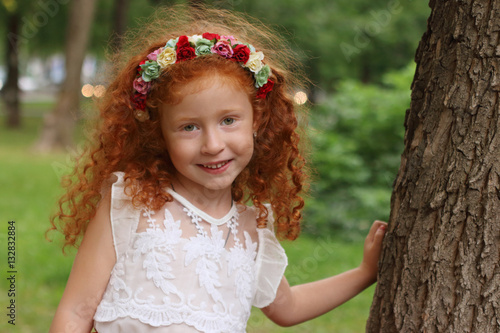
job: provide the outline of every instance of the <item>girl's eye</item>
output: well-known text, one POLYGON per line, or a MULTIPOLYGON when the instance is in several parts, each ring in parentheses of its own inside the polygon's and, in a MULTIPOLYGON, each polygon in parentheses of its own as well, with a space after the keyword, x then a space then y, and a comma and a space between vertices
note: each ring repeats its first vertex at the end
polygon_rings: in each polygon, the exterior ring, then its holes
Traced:
POLYGON ((235 118, 225 118, 222 123, 225 125, 229 125, 233 124, 235 120, 233 119, 235 118))
POLYGON ((196 130, 197 128, 196 126, 191 124, 191 125, 184 126, 183 130, 189 132, 196 130))

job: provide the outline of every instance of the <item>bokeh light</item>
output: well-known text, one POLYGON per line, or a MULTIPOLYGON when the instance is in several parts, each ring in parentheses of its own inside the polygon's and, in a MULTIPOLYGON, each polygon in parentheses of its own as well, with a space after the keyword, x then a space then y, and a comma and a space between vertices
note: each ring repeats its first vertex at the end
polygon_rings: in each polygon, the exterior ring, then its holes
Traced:
POLYGON ((94 88, 93 86, 89 84, 85 84, 82 88, 82 90, 81 91, 83 96, 89 98, 94 94, 94 88))
POLYGON ((306 103, 308 99, 306 92, 300 91, 295 94, 294 99, 295 103, 301 105, 306 103))
POLYGON ((104 86, 102 85, 96 85, 94 88, 94 93, 93 91, 95 97, 99 98, 103 96, 104 96, 105 90, 106 90, 104 86))
POLYGON ((94 86, 90 84, 85 84, 82 88, 81 92, 83 96, 89 98, 93 96, 99 98, 103 96, 106 90, 104 86, 102 85, 98 85, 94 86))

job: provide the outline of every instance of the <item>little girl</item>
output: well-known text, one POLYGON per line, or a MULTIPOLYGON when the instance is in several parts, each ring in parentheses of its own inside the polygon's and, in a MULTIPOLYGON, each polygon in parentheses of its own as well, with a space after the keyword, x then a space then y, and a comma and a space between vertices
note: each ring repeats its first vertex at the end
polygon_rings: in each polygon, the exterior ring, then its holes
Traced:
POLYGON ((275 235, 292 240, 298 236, 303 200, 300 195, 307 182, 305 161, 299 150, 298 121, 290 95, 300 84, 289 65, 289 53, 280 39, 265 27, 224 11, 201 9, 190 11, 183 7, 174 7, 161 14, 115 60, 116 71, 100 107, 100 119, 94 142, 78 161, 72 180, 67 182, 67 194, 61 198, 58 212, 52 220, 53 229, 60 229, 65 236, 65 245, 76 245, 83 235, 67 285, 51 326, 51 332, 90 332, 94 326, 98 332, 245 332, 252 305, 258 307, 273 321, 282 326, 294 325, 319 316, 353 297, 376 280, 378 258, 386 223, 375 221, 367 237, 361 266, 350 271, 316 282, 290 287, 284 275, 287 258, 275 235))

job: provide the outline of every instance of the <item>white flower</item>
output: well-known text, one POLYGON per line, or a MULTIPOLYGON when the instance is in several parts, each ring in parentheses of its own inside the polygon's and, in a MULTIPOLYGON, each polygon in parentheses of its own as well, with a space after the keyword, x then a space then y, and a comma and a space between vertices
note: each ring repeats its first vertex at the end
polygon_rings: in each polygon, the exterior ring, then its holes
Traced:
POLYGON ((264 55, 263 52, 259 51, 260 52, 251 52, 249 58, 249 59, 244 66, 254 73, 258 73, 262 68, 263 67, 262 60, 264 59, 264 55))
POLYGON ((176 50, 170 47, 165 47, 163 51, 157 56, 157 63, 161 66, 159 67, 164 68, 176 62, 176 50))
POLYGON ((196 45, 197 41, 201 39, 202 38, 204 38, 200 35, 193 35, 188 37, 188 41, 193 44, 196 45))

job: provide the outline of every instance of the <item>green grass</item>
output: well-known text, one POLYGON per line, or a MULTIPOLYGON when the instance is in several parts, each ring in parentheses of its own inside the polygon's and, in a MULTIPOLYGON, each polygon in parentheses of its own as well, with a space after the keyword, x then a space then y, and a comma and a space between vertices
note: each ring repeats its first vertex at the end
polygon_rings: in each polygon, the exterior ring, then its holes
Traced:
MULTIPOLYGON (((41 125, 41 117, 23 118, 24 127, 20 130, 0 129, 0 242, 1 246, 0 253, 1 262, 0 303, 1 311, 0 332, 47 332, 56 308, 63 291, 71 266, 74 254, 62 255, 60 244, 61 237, 56 235, 54 243, 47 242, 45 232, 49 226, 49 217, 54 208, 59 193, 59 177, 61 170, 68 169, 70 162, 68 155, 62 154, 38 155, 30 149, 38 136, 41 125), (16 231, 16 326, 12 326, 7 323, 6 310, 9 300, 7 293, 7 237, 8 221, 15 221, 16 231)), ((357 265, 362 255, 362 244, 341 242, 336 238, 326 237, 319 239, 300 237, 296 242, 283 242, 289 258, 289 267, 286 274, 292 284, 307 282, 327 277, 349 269, 357 265)), ((336 332, 340 333, 355 332, 363 332, 373 293, 372 287, 344 305, 325 315, 306 323, 290 328, 279 328, 262 315, 259 309, 254 309, 248 324, 248 332, 336 332)), ((47 105, 26 105, 26 107, 48 109, 47 105)), ((0 118, 2 125, 4 119, 0 118)))

